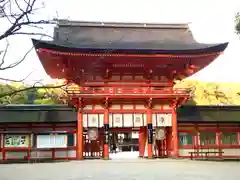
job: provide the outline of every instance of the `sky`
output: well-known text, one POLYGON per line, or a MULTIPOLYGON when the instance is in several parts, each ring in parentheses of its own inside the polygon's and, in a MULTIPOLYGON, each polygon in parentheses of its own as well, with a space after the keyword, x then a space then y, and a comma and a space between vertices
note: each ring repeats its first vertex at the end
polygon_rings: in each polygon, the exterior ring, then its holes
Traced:
MULTIPOLYGON (((227 82, 240 82, 240 75, 239 71, 240 65, 240 38, 235 34, 234 27, 234 18, 236 13, 240 11, 240 0, 149 0, 145 1, 141 0, 123 0, 119 1, 113 0, 70 0, 66 1, 54 0, 38 0, 39 6, 44 4, 45 8, 43 8, 34 15, 34 18, 41 19, 51 19, 55 18, 86 21, 118 22, 173 23, 190 23, 190 27, 195 38, 198 42, 205 43, 214 43, 229 42, 229 45, 224 54, 219 57, 210 65, 190 78, 204 81, 227 82)), ((24 61, 18 67, 5 71, 0 71, 0 77, 15 79, 17 80, 26 77, 30 72, 31 74, 25 82, 29 83, 40 79, 46 82, 51 82, 44 70, 34 50, 32 50, 24 61)), ((17 61, 24 56, 27 51, 32 48, 31 40, 29 36, 14 36, 9 38, 10 46, 6 60, 7 64, 17 61)), ((53 32, 53 26, 46 26, 42 31, 51 35, 53 32)), ((6 27, 1 24, 0 29, 0 34, 6 27)), ((0 45, 3 49, 3 41, 0 45)))

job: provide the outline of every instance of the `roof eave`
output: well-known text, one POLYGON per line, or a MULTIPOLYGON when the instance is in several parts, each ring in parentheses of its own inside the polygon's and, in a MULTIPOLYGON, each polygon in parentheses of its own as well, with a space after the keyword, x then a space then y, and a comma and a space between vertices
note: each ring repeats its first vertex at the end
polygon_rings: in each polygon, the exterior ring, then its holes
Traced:
MULTIPOLYGON (((137 48, 131 49, 115 49, 111 48, 111 52, 114 53, 123 53, 121 52, 127 53, 125 52, 130 53, 139 52, 138 54, 144 53, 145 54, 154 54, 152 53, 159 54, 197 54, 208 53, 223 52, 226 48, 228 46, 228 42, 225 43, 217 44, 216 44, 209 47, 196 49, 186 49, 182 50, 178 49, 174 49, 170 50, 166 49, 135 49, 137 48)), ((32 39, 35 49, 45 48, 46 49, 53 50, 61 52, 90 52, 92 51, 101 53, 106 52, 106 48, 83 48, 73 47, 69 47, 62 45, 57 44, 51 41, 44 41, 33 39, 32 39)))

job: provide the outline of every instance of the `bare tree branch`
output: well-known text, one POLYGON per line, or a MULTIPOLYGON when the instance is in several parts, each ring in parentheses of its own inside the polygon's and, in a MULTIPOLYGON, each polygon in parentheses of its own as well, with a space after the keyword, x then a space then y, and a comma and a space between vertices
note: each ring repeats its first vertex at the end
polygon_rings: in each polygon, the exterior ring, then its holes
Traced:
POLYGON ((1 94, 0 93, 0 98, 1 98, 14 95, 18 93, 34 89, 53 89, 62 88, 66 86, 68 84, 61 84, 63 85, 51 86, 33 86, 20 89, 5 93, 1 94))
MULTIPOLYGON (((8 41, 7 44, 4 51, 3 50, 3 55, 0 62, 0 70, 5 61, 5 57, 6 57, 9 46, 9 45, 8 41)), ((1 54, 0 53, 0 55, 1 55, 1 54)))
POLYGON ((235 17, 235 29, 237 34, 240 34, 240 13, 237 13, 235 17))
MULTIPOLYGON (((25 27, 38 29, 42 30, 41 25, 50 24, 54 24, 49 21, 40 19, 41 20, 37 20, 33 18, 34 13, 42 7, 36 7, 37 0, 0 0, 0 19, 3 22, 7 22, 6 30, 0 32, 0 41, 7 40, 10 36, 21 35, 38 36, 52 38, 52 37, 48 35, 43 33, 44 32, 30 31, 23 28, 25 27)), ((22 92, 27 91, 34 89, 55 89, 64 87, 66 84, 59 85, 45 86, 42 84, 40 85, 35 83, 33 86, 28 87, 24 87, 17 89, 8 84, 4 84, 8 88, 5 93, 2 88, 0 94, 0 98, 7 98, 13 95, 16 95, 22 92)), ((0 49, 0 70, 5 70, 14 68, 24 61, 34 47, 32 47, 26 52, 22 58, 15 62, 10 64, 7 62, 7 58, 9 47, 10 45, 8 41, 5 47, 2 51, 0 49), (5 64, 8 63, 8 65, 5 64)), ((4 81, 13 82, 22 82, 26 80, 32 73, 32 72, 22 79, 18 80, 11 79, 6 77, 0 77, 0 80, 4 81)))
POLYGON ((34 71, 31 72, 25 77, 23 79, 17 80, 6 78, 4 78, 0 77, 0 80, 4 81, 13 82, 24 82, 29 76, 30 78, 30 76, 33 72, 34 71))
POLYGON ((28 50, 20 60, 5 67, 0 67, 0 70, 4 70, 14 68, 15 67, 24 61, 28 55, 32 50, 34 47, 32 47, 32 48, 28 50))

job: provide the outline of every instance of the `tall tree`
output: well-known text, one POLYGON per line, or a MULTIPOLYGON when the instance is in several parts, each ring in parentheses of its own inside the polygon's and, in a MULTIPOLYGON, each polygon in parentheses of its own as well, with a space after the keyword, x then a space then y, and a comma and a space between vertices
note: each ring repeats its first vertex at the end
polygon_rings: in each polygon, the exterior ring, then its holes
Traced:
POLYGON ((235 23, 235 29, 237 34, 240 34, 240 13, 237 13, 235 20, 236 25, 235 23))
MULTIPOLYGON (((28 55, 33 49, 33 47, 27 51, 24 55, 15 62, 11 63, 9 62, 7 57, 9 49, 10 44, 8 38, 20 35, 30 35, 43 37, 45 36, 50 37, 49 35, 42 33, 42 25, 50 24, 51 22, 47 20, 42 19, 38 19, 34 16, 40 9, 44 7, 44 4, 40 2, 42 0, 0 0, 0 22, 1 26, 0 33, 0 44, 5 46, 0 50, 0 72, 5 70, 12 69, 16 67, 24 61, 28 55)), ((9 96, 20 93, 24 91, 29 91, 32 89, 45 88, 43 89, 50 88, 60 88, 66 85, 64 84, 56 86, 47 86, 39 85, 39 83, 35 83, 34 85, 30 86, 23 86, 17 89, 10 86, 4 89, 4 91, 0 91, 0 98, 4 98, 5 96, 9 96)), ((22 82, 31 75, 29 74, 28 76, 22 79, 9 79, 8 77, 4 77, 0 76, 0 80, 7 82, 22 82)))

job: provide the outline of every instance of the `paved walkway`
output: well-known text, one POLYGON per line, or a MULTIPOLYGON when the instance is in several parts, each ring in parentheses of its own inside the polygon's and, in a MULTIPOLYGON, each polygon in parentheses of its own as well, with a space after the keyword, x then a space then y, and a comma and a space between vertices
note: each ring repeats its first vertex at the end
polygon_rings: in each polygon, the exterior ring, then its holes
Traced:
POLYGON ((129 159, 127 160, 132 159, 138 159, 139 155, 139 152, 137 151, 135 152, 123 152, 111 153, 110 156, 111 159, 123 159, 121 160, 125 159, 129 159))
POLYGON ((99 160, 77 161, 57 163, 27 164, 10 164, 0 165, 0 180, 177 180, 228 180, 240 180, 240 162, 208 162, 200 161, 180 160, 162 159, 156 160, 134 159, 128 160, 124 160, 113 160, 109 161, 99 160))

